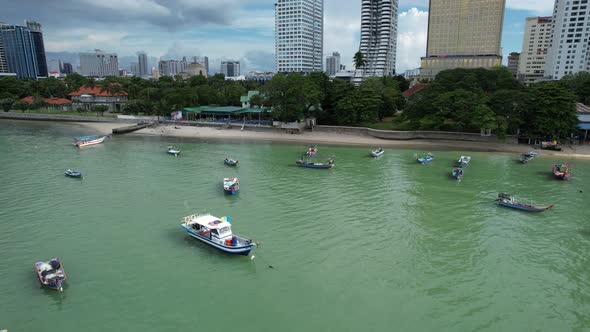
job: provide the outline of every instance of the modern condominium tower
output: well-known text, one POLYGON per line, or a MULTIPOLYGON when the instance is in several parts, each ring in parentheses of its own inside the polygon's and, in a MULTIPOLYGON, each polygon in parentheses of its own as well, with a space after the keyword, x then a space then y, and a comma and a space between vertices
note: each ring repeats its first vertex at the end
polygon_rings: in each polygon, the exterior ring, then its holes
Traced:
POLYGON ((338 72, 340 71, 341 59, 340 53, 337 52, 333 52, 331 56, 326 57, 326 66, 325 71, 328 76, 333 76, 338 72))
POLYGON ((501 39, 505 4, 505 0, 430 0, 429 9, 429 20, 426 56, 421 59, 421 77, 425 79, 433 79, 441 70, 459 68, 489 68, 501 65, 501 39))
POLYGON ((296 72, 307 73, 317 71, 322 71, 323 65, 323 13, 324 7, 323 0, 278 0, 275 6, 275 61, 276 71, 285 73, 292 72, 296 72))
POLYGON ((115 76, 119 76, 118 61, 117 53, 108 53, 97 49, 92 53, 80 53, 80 71, 83 76, 98 77, 115 76))
POLYGON ((525 27, 522 50, 520 57, 517 78, 525 84, 529 84, 544 79, 544 75, 548 48, 551 42, 552 21, 552 17, 527 17, 525 23, 525 27))
POLYGON ((138 73, 140 77, 147 77, 149 73, 148 72, 148 61, 147 54, 144 52, 139 52, 138 55, 138 73))
POLYGON ((29 78, 36 79, 40 77, 47 77, 48 72, 42 33, 41 24, 31 21, 25 21, 26 26, 9 25, 0 23, 0 73, 14 73, 19 78, 29 78))
POLYGON ((366 63, 363 76, 366 77, 376 76, 380 77, 385 76, 391 76, 395 74, 396 58, 397 29, 398 7, 398 0, 362 0, 361 25, 360 51, 365 57, 366 63))
POLYGON ((573 74, 583 71, 590 71, 590 0, 556 0, 554 6, 551 43, 548 50, 544 75, 548 78, 557 80, 568 74, 573 74))

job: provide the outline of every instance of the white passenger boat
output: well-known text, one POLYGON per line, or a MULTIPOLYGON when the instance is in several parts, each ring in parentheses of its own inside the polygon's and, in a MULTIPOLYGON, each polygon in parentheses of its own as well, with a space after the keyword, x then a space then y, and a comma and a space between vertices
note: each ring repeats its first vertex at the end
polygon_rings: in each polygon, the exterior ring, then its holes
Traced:
POLYGON ((187 216, 182 219, 181 227, 192 237, 201 241, 229 254, 247 255, 256 245, 253 240, 242 237, 232 233, 230 221, 229 217, 218 218, 209 214, 203 215, 191 215, 187 216))
POLYGON ((85 146, 98 144, 103 143, 107 136, 92 135, 90 136, 86 136, 76 137, 74 138, 75 142, 75 146, 79 147, 83 147, 85 146))

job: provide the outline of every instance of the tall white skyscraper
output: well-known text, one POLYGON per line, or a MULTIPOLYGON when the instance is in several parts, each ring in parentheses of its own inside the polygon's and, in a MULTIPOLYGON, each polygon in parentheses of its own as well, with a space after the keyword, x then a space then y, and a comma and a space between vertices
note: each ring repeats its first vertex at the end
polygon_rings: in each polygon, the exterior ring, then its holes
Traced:
POLYGON ((364 77, 376 76, 378 77, 395 75, 396 57, 397 29, 398 7, 398 0, 362 0, 360 52, 363 54, 367 63, 364 69, 364 77))
POLYGON ((222 61, 221 64, 221 73, 223 73, 225 77, 236 77, 240 75, 240 62, 238 61, 222 61))
POLYGON ((527 84, 543 79, 546 62, 548 48, 551 42, 552 21, 552 17, 527 17, 526 19, 522 50, 520 55, 517 74, 517 78, 527 84))
POLYGON ((331 56, 326 57, 326 66, 325 71, 328 76, 334 76, 340 69, 341 60, 340 53, 336 52, 333 52, 331 56))
POLYGON ((275 6, 275 54, 276 71, 285 73, 292 72, 298 72, 307 73, 317 71, 322 71, 323 65, 323 26, 324 22, 323 13, 324 7, 323 0, 278 0, 275 6))
POLYGON ((80 53, 80 71, 83 76, 99 77, 112 76, 119 76, 118 61, 117 53, 109 53, 98 50, 93 53, 80 53))
POLYGON ((556 0, 554 6, 552 30, 551 43, 548 50, 544 76, 546 77, 557 80, 568 74, 573 74, 583 71, 590 71, 590 19, 589 0, 556 0))

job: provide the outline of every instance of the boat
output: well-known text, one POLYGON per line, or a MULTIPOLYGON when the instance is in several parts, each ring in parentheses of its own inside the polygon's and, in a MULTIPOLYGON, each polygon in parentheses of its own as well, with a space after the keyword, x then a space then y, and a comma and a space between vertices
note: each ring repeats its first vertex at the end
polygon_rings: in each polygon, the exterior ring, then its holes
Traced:
POLYGON ((238 165, 238 161, 236 160, 234 160, 230 158, 225 158, 224 161, 225 164, 229 166, 236 166, 238 165))
POLYGON ((471 157, 469 156, 461 156, 458 161, 457 163, 459 167, 463 167, 469 164, 471 160, 471 157))
POLYGON ((434 155, 431 153, 429 153, 423 157, 418 158, 418 155, 415 155, 415 157, 418 163, 423 164, 429 163, 430 162, 434 160, 434 155))
POLYGON ((223 181, 223 189, 225 193, 230 194, 237 194, 239 190, 239 183, 238 178, 224 178, 223 181))
POLYGON ((539 206, 518 202, 515 196, 505 193, 499 193, 496 200, 499 205, 507 207, 521 210, 531 212, 542 212, 553 207, 555 205, 543 206, 539 206))
POLYGON ((75 146, 80 147, 78 148, 87 146, 92 145, 103 143, 107 136, 102 135, 92 135, 88 136, 74 137, 75 142, 75 146))
POLYGON ((462 168, 458 167, 454 167, 451 173, 453 178, 458 179, 456 180, 460 180, 462 179, 464 174, 464 170, 462 168))
POLYGON ((59 259, 60 258, 54 258, 49 261, 45 262, 35 262, 35 269, 41 284, 51 289, 63 291, 62 283, 67 279, 65 271, 59 259))
POLYGON ((533 151, 529 151, 529 152, 521 154, 520 157, 519 161, 526 164, 531 160, 537 157, 538 157, 539 153, 533 151))
POLYGON ((329 158, 327 163, 322 163, 312 162, 306 161, 302 159, 296 161, 296 164, 300 167, 312 168, 319 169, 329 169, 333 167, 334 167, 334 160, 333 158, 329 158))
POLYGON ((571 166, 570 167, 567 163, 562 164, 553 164, 552 174, 558 179, 565 180, 569 180, 569 177, 570 179, 572 173, 571 166))
POLYGON ((194 214, 184 217, 180 226, 187 232, 190 236, 229 254, 246 255, 257 245, 253 240, 232 233, 230 219, 229 217, 218 218, 209 214, 199 215, 194 214))
POLYGON ((374 157, 379 157, 383 155, 384 153, 384 152, 383 148, 379 148, 375 150, 373 150, 371 151, 371 155, 374 157))
POLYGON ((317 154, 317 148, 313 145, 311 145, 307 151, 306 154, 307 157, 315 157, 317 154))
POLYGON ((562 148, 561 148, 556 140, 552 140, 554 141, 542 141, 541 144, 541 149, 557 151, 562 151, 562 148))
POLYGON ((168 154, 176 156, 180 155, 181 151, 179 150, 174 149, 172 146, 169 146, 167 152, 168 154))
POLYGON ((64 172, 65 176, 76 178, 81 178, 83 177, 81 172, 80 171, 70 170, 72 169, 68 169, 64 172))

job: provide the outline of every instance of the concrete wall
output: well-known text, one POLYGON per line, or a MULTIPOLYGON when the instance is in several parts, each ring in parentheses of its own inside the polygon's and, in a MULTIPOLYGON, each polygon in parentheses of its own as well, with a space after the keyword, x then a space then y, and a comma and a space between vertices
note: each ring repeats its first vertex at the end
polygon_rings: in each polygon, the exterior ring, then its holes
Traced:
POLYGON ((28 113, 1 112, 0 112, 0 119, 30 120, 41 121, 51 121, 74 122, 124 122, 122 123, 137 122, 134 120, 119 120, 115 118, 109 117, 91 117, 63 115, 44 114, 28 113))
POLYGON ((125 115, 117 115, 117 119, 131 120, 136 121, 157 121, 159 120, 158 116, 143 116, 125 115))

